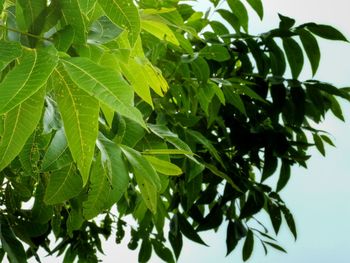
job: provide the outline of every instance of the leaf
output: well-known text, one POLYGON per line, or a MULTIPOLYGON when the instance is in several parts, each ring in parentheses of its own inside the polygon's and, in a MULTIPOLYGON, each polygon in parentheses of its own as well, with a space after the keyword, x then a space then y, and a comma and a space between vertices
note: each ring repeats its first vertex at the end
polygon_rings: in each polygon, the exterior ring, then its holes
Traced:
POLYGON ((148 149, 144 151, 141 153, 144 155, 179 155, 193 155, 193 153, 192 152, 178 149, 148 149))
POLYGON ((163 245, 163 243, 162 243, 156 239, 151 239, 151 240, 154 250, 159 257, 165 262, 171 263, 175 263, 175 261, 171 252, 168 248, 163 245))
POLYGON ((50 175, 48 184, 46 188, 44 200, 45 204, 55 204, 62 203, 77 195, 81 192, 83 184, 80 176, 76 172, 75 164, 71 163, 71 164, 59 170, 52 171, 50 175))
POLYGON ((284 188, 288 182, 290 177, 290 165, 286 160, 282 160, 282 165, 281 165, 279 178, 277 184, 276 191, 278 192, 284 188))
POLYGON ((27 262, 27 259, 26 254, 24 248, 22 244, 15 236, 6 218, 2 215, 0 217, 0 235, 1 245, 5 252, 6 252, 11 263, 23 263, 27 262))
POLYGON ((69 148, 73 158, 77 165, 83 180, 83 186, 87 183, 90 171, 90 168, 94 154, 95 144, 98 133, 98 127, 99 105, 98 101, 83 90, 78 88, 69 77, 62 67, 61 67, 55 71, 56 78, 57 76, 56 98, 62 118, 65 132, 69 148))
POLYGON ((277 250, 281 251, 282 252, 287 253, 287 251, 280 246, 276 244, 266 241, 264 241, 264 243, 276 249, 277 250))
POLYGON ((253 191, 251 190, 245 203, 241 210, 241 212, 239 217, 240 219, 247 218, 248 218, 259 212, 263 207, 265 202, 265 197, 263 193, 259 191, 253 191))
POLYGON ((132 47, 135 44, 140 32, 140 19, 138 10, 134 4, 132 0, 98 0, 99 5, 101 6, 105 13, 113 23, 120 27, 124 29, 128 29, 129 40, 132 47))
POLYGON ((290 212, 288 208, 284 206, 281 207, 282 213, 283 213, 288 226, 293 235, 296 241, 297 237, 297 233, 295 223, 293 216, 290 212))
POLYGON ((65 26, 65 27, 58 31, 52 36, 56 49, 60 51, 66 52, 72 44, 74 40, 75 34, 75 32, 72 26, 70 25, 65 26))
POLYGON ((320 136, 322 139, 324 141, 330 145, 334 147, 335 147, 335 146, 333 142, 328 136, 324 135, 320 135, 320 136))
POLYGON ((48 148, 47 149, 42 161, 42 165, 41 167, 42 171, 47 171, 51 170, 60 169, 69 164, 72 160, 70 155, 68 152, 68 146, 65 134, 63 129, 59 129, 55 134, 48 148))
POLYGON ((70 25, 74 30, 74 40, 73 42, 77 44, 85 44, 87 39, 87 31, 86 18, 85 18, 81 8, 81 4, 79 0, 61 0, 60 3, 62 14, 63 21, 65 22, 65 25, 70 25))
POLYGON ((131 88, 122 77, 122 76, 111 69, 101 67, 92 61, 86 58, 77 58, 64 59, 63 64, 72 79, 79 87, 84 90, 92 96, 96 97, 100 101, 104 103, 122 115, 135 121, 146 128, 142 115, 133 105, 133 92, 131 88))
POLYGON ((222 172, 215 166, 211 164, 205 163, 205 167, 211 171, 214 174, 220 177, 221 178, 225 179, 234 189, 240 192, 242 192, 239 188, 228 175, 222 172))
POLYGON ((158 193, 161 189, 161 183, 160 179, 158 175, 154 169, 145 157, 144 157, 137 151, 124 145, 121 145, 121 149, 124 155, 127 159, 130 164, 138 185, 141 191, 142 197, 147 207, 155 214, 157 211, 157 205, 158 193))
POLYGON ((286 53, 287 59, 289 63, 292 74, 293 79, 297 79, 301 72, 304 63, 303 54, 302 50, 299 45, 294 39, 290 38, 283 38, 283 46, 286 53))
POLYGON ((264 13, 262 2, 261 0, 247 0, 247 1, 249 4, 254 10, 258 15, 261 20, 263 19, 264 13))
POLYGON ((158 39, 166 41, 175 45, 175 46, 179 46, 179 42, 176 37, 175 35, 169 27, 169 26, 164 23, 163 23, 156 21, 148 20, 144 19, 142 20, 141 21, 141 28, 151 34, 158 38, 158 39))
POLYGON ((199 54, 204 57, 208 59, 210 59, 221 62, 226 61, 230 59, 230 55, 228 51, 224 46, 218 44, 214 44, 210 46, 206 45, 204 48, 200 50, 199 54))
POLYGON ((98 156, 92 166, 90 178, 90 190, 88 193, 87 200, 83 204, 83 213, 84 217, 88 220, 93 218, 103 212, 103 210, 107 209, 111 206, 108 204, 108 200, 110 197, 110 195, 113 190, 109 179, 107 169, 103 167, 101 155, 98 156))
POLYGON ((88 38, 88 43, 104 44, 109 42, 117 38, 122 32, 122 30, 109 20, 106 16, 103 16, 98 19, 92 23, 89 33, 88 38))
POLYGON ((247 261, 250 257, 252 253, 254 245, 254 238, 253 233, 250 229, 247 233, 247 234, 243 247, 242 253, 243 261, 247 261))
POLYGON ((46 7, 46 0, 19 0, 17 1, 22 8, 24 15, 25 13, 24 18, 28 32, 39 35, 44 25, 45 18, 43 15, 43 13, 46 7))
POLYGON ((280 19, 280 21, 279 28, 283 30, 288 30, 294 26, 295 22, 295 20, 289 17, 281 15, 282 14, 278 14, 278 15, 280 19))
POLYGON ((187 220, 183 215, 178 213, 177 216, 179 224, 179 227, 182 233, 189 239, 197 243, 207 246, 198 234, 193 227, 187 220))
POLYGON ((234 15, 237 16, 238 19, 241 25, 245 32, 248 32, 248 13, 245 7, 241 1, 239 0, 227 0, 227 2, 234 15))
POLYGON ((0 51, 1 55, 0 60, 0 71, 1 71, 10 63, 15 59, 21 56, 22 55, 22 51, 21 46, 18 42, 6 41, 0 40, 0 51))
POLYGON ((97 145, 101 153, 102 165, 107 174, 107 177, 110 185, 110 189, 108 193, 107 192, 105 197, 108 208, 109 207, 118 202, 127 189, 129 184, 129 174, 127 166, 123 158, 122 153, 120 148, 111 141, 106 138, 100 133, 98 138, 97 145))
POLYGON ((232 89, 226 86, 223 86, 223 92, 225 96, 227 102, 232 105, 240 111, 243 115, 247 116, 245 106, 240 96, 232 91, 232 89))
POLYGON ((318 151, 324 156, 325 156, 325 150, 323 142, 320 136, 315 133, 313 133, 313 137, 315 145, 318 151))
POLYGON ((58 58, 57 55, 57 51, 51 47, 36 49, 24 49, 23 54, 18 60, 18 64, 6 75, 0 86, 0 114, 8 112, 37 92, 46 82, 57 63, 58 58))
POLYGON ((268 207, 267 205, 269 215, 272 223, 273 228, 277 236, 278 233, 282 222, 281 211, 279 207, 271 202, 268 202, 268 207))
POLYGON ((42 110, 44 102, 44 94, 45 90, 43 87, 42 89, 4 115, 3 116, 3 122, 4 128, 0 143, 0 171, 10 164, 13 159, 20 153, 26 142, 36 128, 39 121, 41 117, 42 110))
POLYGON ((339 31, 333 27, 332 26, 320 24, 310 23, 311 24, 307 24, 307 29, 317 36, 327 39, 334 40, 339 40, 348 42, 348 41, 344 35, 339 31))
POLYGON ((276 43, 273 39, 274 38, 269 38, 266 42, 266 46, 267 46, 269 50, 269 54, 271 62, 271 70, 274 75, 279 76, 283 76, 284 73, 286 69, 286 62, 284 54, 282 50, 276 43))
POLYGON ((139 253, 138 258, 138 262, 142 263, 144 262, 148 262, 151 257, 152 253, 152 245, 148 238, 144 238, 146 239, 143 239, 139 253))
POLYGON ((320 59, 320 50, 316 39, 312 34, 305 30, 302 30, 298 31, 299 36, 302 43, 305 51, 309 59, 311 66, 313 75, 315 75, 317 71, 319 65, 320 59))
POLYGON ((181 169, 181 168, 174 164, 167 161, 162 160, 152 156, 146 156, 148 155, 144 156, 150 163, 156 171, 165 175, 174 176, 178 176, 182 174, 183 173, 181 169))
POLYGON ((221 165, 224 169, 225 167, 225 166, 218 152, 210 141, 200 133, 196 131, 188 129, 186 131, 187 135, 188 134, 197 142, 203 145, 211 154, 221 165))

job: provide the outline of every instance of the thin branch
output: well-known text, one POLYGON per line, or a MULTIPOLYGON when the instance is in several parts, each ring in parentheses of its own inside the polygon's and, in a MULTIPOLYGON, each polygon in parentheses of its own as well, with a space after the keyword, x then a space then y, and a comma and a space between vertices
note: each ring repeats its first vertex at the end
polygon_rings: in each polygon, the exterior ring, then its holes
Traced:
POLYGON ((42 40, 52 41, 52 39, 44 37, 43 37, 36 35, 26 32, 21 31, 17 29, 11 28, 8 27, 4 25, 0 25, 0 28, 2 28, 10 31, 19 33, 23 35, 27 35, 27 36, 42 40))

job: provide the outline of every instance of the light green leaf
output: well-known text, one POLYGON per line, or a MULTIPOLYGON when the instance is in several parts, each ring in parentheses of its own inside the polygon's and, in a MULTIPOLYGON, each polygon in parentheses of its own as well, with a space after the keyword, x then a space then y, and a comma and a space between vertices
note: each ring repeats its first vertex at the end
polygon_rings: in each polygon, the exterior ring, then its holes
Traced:
POLYGON ((145 155, 147 154, 150 155, 195 155, 192 152, 178 149, 148 149, 144 151, 141 153, 145 155))
POLYGON ((2 116, 4 128, 2 136, 0 143, 0 171, 4 169, 21 151, 26 142, 36 128, 41 116, 44 100, 45 89, 43 88, 22 103, 4 115, 2 116))
POLYGON ((137 183, 140 188, 142 197, 147 207, 155 214, 157 210, 157 205, 158 193, 161 189, 161 183, 160 179, 158 175, 147 159, 143 156, 137 151, 124 145, 121 145, 121 149, 131 166, 136 179, 137 183))
POLYGON ((67 25, 71 25, 74 30, 75 33, 74 38, 74 43, 79 44, 85 44, 87 39, 87 33, 86 18, 85 18, 81 8, 80 3, 82 1, 76 0, 62 0, 60 1, 62 13, 63 22, 64 20, 66 26, 67 25))
POLYGON ((95 144, 98 133, 98 127, 99 105, 98 101, 83 90, 78 88, 69 77, 62 67, 54 71, 57 78, 57 89, 56 98, 63 121, 65 133, 72 156, 77 165, 82 177, 84 186, 87 183, 90 171, 90 167, 93 159, 95 144))
POLYGON ((161 22, 143 19, 141 22, 141 28, 151 34, 158 38, 158 39, 167 41, 177 46, 179 46, 179 42, 176 37, 174 33, 172 31, 165 23, 161 23, 161 22))
POLYGON ((141 112, 136 109, 133 105, 133 92, 131 88, 122 77, 122 76, 112 69, 105 68, 98 65, 92 61, 86 58, 77 58, 72 58, 63 60, 63 63, 68 73, 74 82, 81 88, 122 115, 131 119, 137 122, 142 126, 146 128, 141 112))
POLYGON ((109 189, 105 194, 106 203, 107 209, 115 203, 117 203, 127 189, 129 182, 129 176, 128 169, 122 155, 121 149, 118 147, 111 141, 106 138, 100 133, 98 138, 97 145, 101 153, 102 165, 104 169, 107 173, 107 178, 110 185, 109 189))
POLYGON ((48 185, 47 184, 44 200, 46 204, 54 204, 61 203, 68 200, 73 197, 79 194, 82 189, 83 184, 80 176, 76 172, 75 164, 71 163, 71 164, 59 170, 52 171, 50 175, 48 185))
POLYGON ((1 53, 0 62, 0 71, 1 71, 12 61, 18 57, 19 57, 22 55, 22 51, 21 46, 18 42, 12 42, 0 40, 0 55, 1 53))
POLYGON ((156 157, 152 156, 146 156, 148 155, 144 156, 150 163, 156 171, 165 175, 176 176, 180 175, 183 173, 180 167, 170 162, 162 160, 156 157))
POLYGON ((138 10, 134 4, 133 0, 98 0, 98 2, 104 11, 107 16, 109 17, 112 22, 124 29, 127 29, 129 34, 128 34, 131 47, 135 44, 140 32, 140 19, 138 10))
POLYGON ((57 63, 58 58, 57 55, 57 51, 51 47, 38 49, 24 49, 22 57, 18 58, 18 63, 5 77, 0 86, 0 114, 4 113, 9 111, 27 99, 39 90, 46 82, 57 63))

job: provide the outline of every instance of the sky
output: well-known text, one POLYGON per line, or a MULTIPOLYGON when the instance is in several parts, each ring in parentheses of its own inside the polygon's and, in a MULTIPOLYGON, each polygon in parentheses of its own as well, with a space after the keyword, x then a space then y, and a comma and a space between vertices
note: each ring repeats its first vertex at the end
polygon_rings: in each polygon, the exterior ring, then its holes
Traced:
MULTIPOLYGON (((281 245, 287 250, 288 254, 281 253, 270 249, 266 257, 260 245, 256 244, 252 257, 248 262, 261 263, 270 263, 281 262, 286 263, 307 262, 330 263, 328 262, 348 263, 350 258, 350 206, 348 202, 350 195, 349 187, 350 181, 350 176, 348 164, 350 160, 350 143, 348 139, 350 128, 350 105, 342 103, 345 117, 347 121, 343 123, 337 120, 331 115, 327 116, 326 121, 319 127, 330 132, 337 148, 326 147, 327 153, 325 158, 315 151, 310 152, 312 156, 308 164, 308 170, 297 167, 293 168, 290 181, 286 188, 282 191, 281 195, 294 215, 298 232, 298 238, 295 242, 285 226, 277 238, 281 245)), ((343 32, 348 39, 350 39, 350 21, 349 16, 350 4, 349 0, 334 0, 330 1, 320 0, 263 0, 265 15, 263 22, 259 21, 255 14, 251 15, 250 29, 252 33, 258 33, 278 26, 278 13, 295 18, 299 24, 311 21, 324 24, 331 24, 343 32)), ((178 263, 214 263, 243 262, 241 258, 241 243, 230 256, 226 257, 225 228, 223 227, 216 233, 207 233, 201 236, 211 247, 205 247, 186 240, 178 263)), ((320 41, 322 56, 319 71, 314 78, 329 82, 339 87, 350 86, 350 45, 343 42, 320 41)), ((131 251, 126 247, 127 237, 122 245, 115 245, 113 238, 106 245, 105 255, 101 258, 103 262, 110 263, 118 261, 123 262, 137 262, 137 251, 131 251)), ((311 78, 310 69, 303 72, 302 78, 311 78)), ((157 263, 162 262, 156 257, 152 257, 150 263, 157 263)), ((262 221, 271 224, 267 217, 261 216, 262 221)), ((54 262, 52 258, 42 261, 45 262, 54 262)))

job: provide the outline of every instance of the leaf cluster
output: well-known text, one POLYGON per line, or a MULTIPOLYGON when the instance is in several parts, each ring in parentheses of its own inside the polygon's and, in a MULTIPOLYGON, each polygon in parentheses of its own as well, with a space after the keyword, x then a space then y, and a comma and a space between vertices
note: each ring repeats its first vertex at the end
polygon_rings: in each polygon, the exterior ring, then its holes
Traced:
POLYGON ((260 0, 228 0, 226 9, 218 1, 210 0, 211 8, 206 14, 196 11, 186 1, 122 0, 99 0, 93 1, 71 0, 7 0, 1 1, 0 46, 0 210, 1 257, 7 256, 11 262, 25 262, 33 256, 40 262, 37 250, 43 247, 49 254, 64 255, 64 262, 98 262, 96 251, 103 252, 101 237, 108 238, 113 235, 118 245, 128 229, 132 237, 127 247, 133 250, 139 248, 139 262, 148 262, 153 252, 166 262, 175 262, 180 256, 184 237, 206 246, 199 233, 227 225, 227 254, 232 253, 239 241, 244 240, 243 259, 247 260, 253 252, 255 242, 259 241, 267 253, 267 246, 284 252, 267 228, 256 219, 256 214, 264 211, 269 217, 276 236, 284 219, 295 239, 297 234, 293 216, 279 194, 291 178, 291 167, 296 164, 306 167, 309 147, 315 147, 325 156, 325 143, 334 145, 326 132, 313 128, 331 110, 338 119, 344 120, 337 98, 350 99, 348 91, 314 79, 305 81, 297 80, 304 66, 304 57, 308 58, 314 75, 317 70, 321 56, 317 38, 347 41, 339 31, 330 26, 311 23, 296 26, 293 19, 280 15, 280 27, 256 36, 248 34, 249 7, 263 19, 263 7, 260 0), (277 186, 270 186, 265 180, 277 173, 277 186), (59 244, 52 248, 49 236, 52 232, 59 244), (132 216, 136 224, 130 226, 124 218, 132 216), (210 19, 214 13, 222 17, 221 21, 210 19), (22 242, 30 246, 25 252, 22 242), (288 66, 292 75, 286 73, 288 66))

